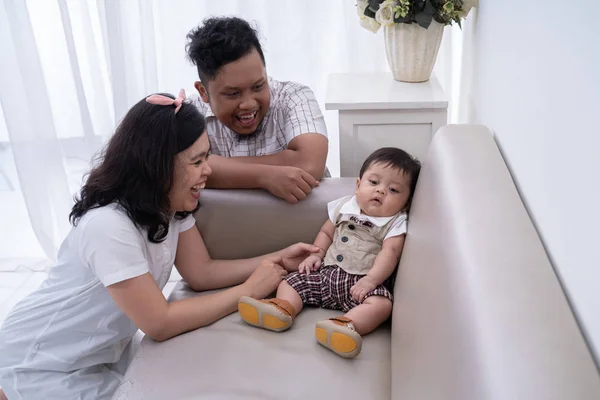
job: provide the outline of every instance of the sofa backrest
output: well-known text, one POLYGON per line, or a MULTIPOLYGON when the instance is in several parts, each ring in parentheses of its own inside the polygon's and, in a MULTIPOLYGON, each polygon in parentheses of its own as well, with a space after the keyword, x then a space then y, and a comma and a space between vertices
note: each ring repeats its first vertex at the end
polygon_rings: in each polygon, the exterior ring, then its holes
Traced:
POLYGON ((395 287, 395 302, 392 321, 392 399, 460 400, 509 399, 600 399, 600 380, 598 371, 541 241, 520 198, 507 167, 490 131, 483 126, 451 125, 439 130, 432 141, 420 175, 411 211, 406 246, 401 259, 395 287))
POLYGON ((312 243, 327 217, 327 203, 337 198, 354 193, 356 182, 356 178, 331 178, 322 180, 307 198, 296 204, 290 204, 273 196, 268 192, 260 190, 203 190, 201 196, 201 207, 195 215, 198 228, 202 234, 211 257, 218 259, 234 259, 258 256, 275 251, 297 242, 312 243))

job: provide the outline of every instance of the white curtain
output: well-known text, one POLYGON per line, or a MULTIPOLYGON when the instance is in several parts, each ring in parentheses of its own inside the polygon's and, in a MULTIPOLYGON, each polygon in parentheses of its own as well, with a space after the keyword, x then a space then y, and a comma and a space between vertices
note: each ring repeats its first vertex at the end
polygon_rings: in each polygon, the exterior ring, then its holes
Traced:
MULTIPOLYGON (((268 74, 278 79, 302 82, 313 89, 325 114, 330 138, 329 168, 333 176, 339 175, 338 131, 337 114, 324 108, 328 74, 336 72, 369 72, 388 71, 382 34, 373 34, 359 26, 355 4, 353 0, 226 0, 214 1, 126 0, 2 0, 0 11, 0 227, 0 270, 13 270, 22 267, 40 269, 48 267, 56 257, 59 245, 69 230, 68 214, 91 159, 108 137, 130 106, 149 93, 160 91, 175 93, 182 87, 189 94, 194 93, 193 83, 197 78, 196 70, 185 57, 185 34, 209 15, 237 15, 250 21, 258 28, 265 52, 268 74)), ((463 34, 458 27, 447 27, 434 71, 451 99, 458 100, 463 34)), ((459 114, 455 101, 451 106, 451 121, 457 120, 459 114)))

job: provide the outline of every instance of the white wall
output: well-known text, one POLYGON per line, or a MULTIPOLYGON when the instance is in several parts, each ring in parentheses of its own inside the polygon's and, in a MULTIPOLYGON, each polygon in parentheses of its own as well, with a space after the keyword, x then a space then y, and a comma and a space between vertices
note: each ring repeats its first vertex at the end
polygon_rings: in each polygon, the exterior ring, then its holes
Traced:
POLYGON ((600 3, 595 0, 560 1, 556 0, 481 0, 474 35, 474 72, 472 92, 472 118, 493 130, 530 213, 535 222, 582 326, 595 351, 596 359, 600 359, 600 30, 594 27, 600 14, 600 3))

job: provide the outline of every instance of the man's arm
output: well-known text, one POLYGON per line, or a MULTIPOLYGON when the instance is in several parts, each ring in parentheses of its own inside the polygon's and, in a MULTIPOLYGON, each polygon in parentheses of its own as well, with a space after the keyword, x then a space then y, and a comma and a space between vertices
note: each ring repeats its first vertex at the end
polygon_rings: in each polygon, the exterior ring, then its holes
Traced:
POLYGON ((328 151, 328 138, 318 133, 305 133, 296 137, 289 142, 288 148, 280 152, 273 154, 264 156, 244 157, 235 157, 234 159, 246 163, 271 165, 274 166, 292 166, 300 168, 312 175, 315 180, 320 180, 324 173, 328 151))
POLYGON ((209 161, 212 172, 207 182, 207 187, 211 188, 226 189, 254 189, 259 188, 264 189, 264 181, 265 177, 270 176, 276 173, 276 167, 269 165, 257 163, 246 163, 241 161, 242 158, 256 158, 254 157, 235 157, 229 158, 216 155, 211 155, 209 161))
POLYGON ((277 166, 289 166, 299 168, 311 175, 317 181, 321 179, 323 175, 328 152, 328 142, 325 136, 315 133, 307 133, 296 137, 288 144, 288 148, 277 153, 264 156, 235 157, 227 158, 213 155, 210 162, 213 171, 208 182, 208 187, 219 188, 261 188, 266 189, 264 180, 280 171, 277 166))
POLYGON ((320 180, 324 172, 327 153, 327 138, 319 134, 303 134, 293 139, 287 149, 272 155, 252 157, 236 157, 228 158, 217 156, 211 156, 210 163, 212 172, 207 183, 208 187, 224 189, 250 189, 257 188, 264 189, 290 203, 296 203, 309 195, 314 187, 318 185, 317 176, 320 180))
POLYGON ((224 189, 261 188, 286 201, 293 204, 307 197, 318 183, 313 176, 300 168, 289 166, 281 166, 246 163, 233 159, 214 156, 211 159, 211 167, 213 171, 211 175, 212 180, 208 180, 208 187, 224 189))

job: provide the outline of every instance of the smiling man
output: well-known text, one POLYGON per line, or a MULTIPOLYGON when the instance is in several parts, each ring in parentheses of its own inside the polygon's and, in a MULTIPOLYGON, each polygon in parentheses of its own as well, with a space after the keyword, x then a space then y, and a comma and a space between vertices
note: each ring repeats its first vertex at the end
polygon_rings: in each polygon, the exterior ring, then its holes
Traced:
POLYGON ((232 17, 207 18, 203 24, 188 33, 186 50, 189 58, 197 67, 200 81, 194 82, 200 96, 192 100, 206 117, 212 155, 211 160, 212 174, 208 182, 208 187, 221 188, 261 188, 291 203, 295 203, 305 198, 318 183, 321 178, 328 175, 325 165, 328 151, 327 131, 322 113, 311 89, 298 83, 278 81, 267 75, 264 55, 255 30, 243 19, 232 17))

